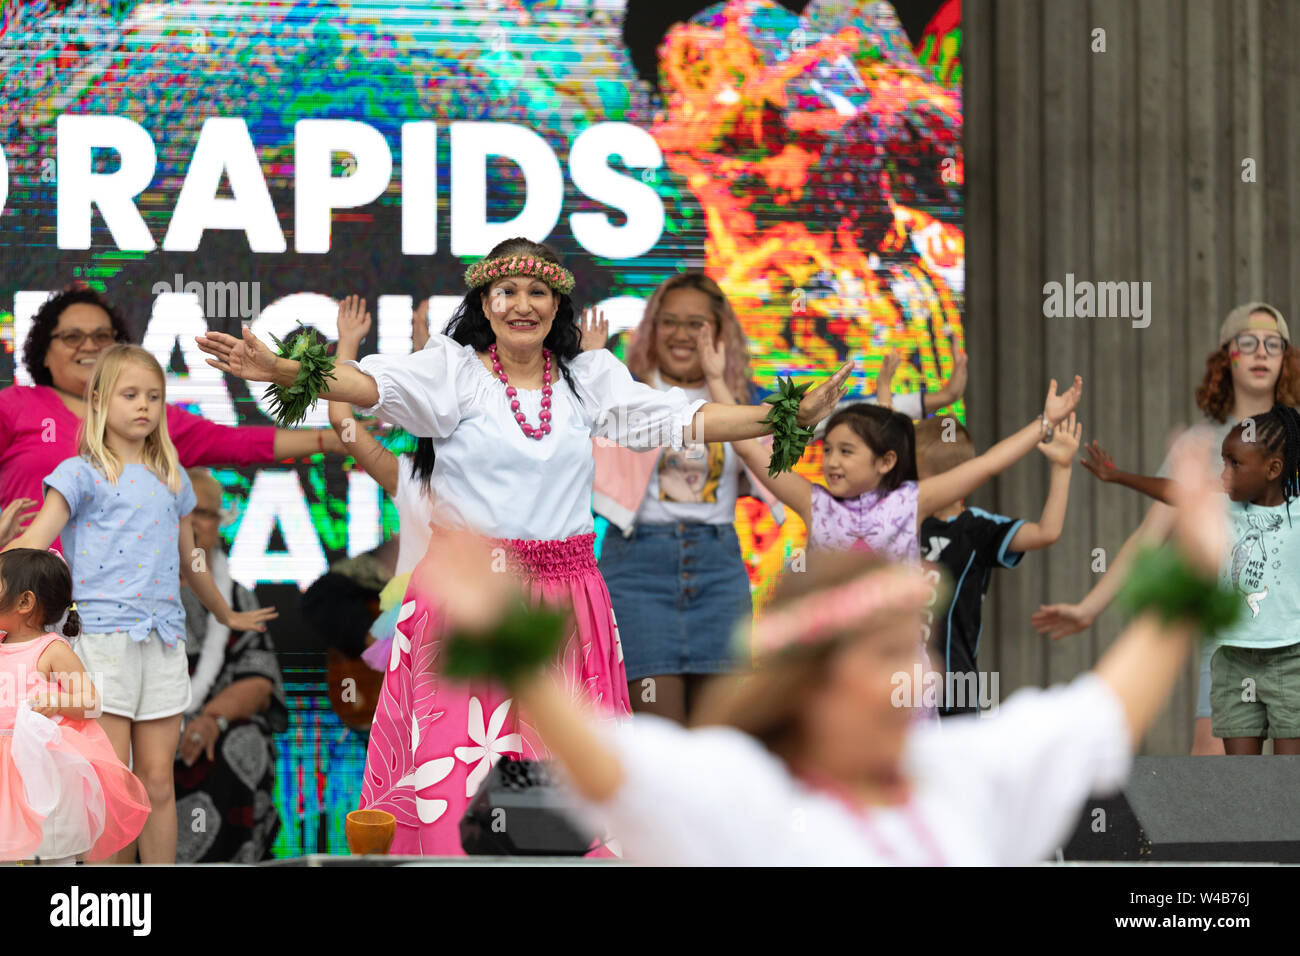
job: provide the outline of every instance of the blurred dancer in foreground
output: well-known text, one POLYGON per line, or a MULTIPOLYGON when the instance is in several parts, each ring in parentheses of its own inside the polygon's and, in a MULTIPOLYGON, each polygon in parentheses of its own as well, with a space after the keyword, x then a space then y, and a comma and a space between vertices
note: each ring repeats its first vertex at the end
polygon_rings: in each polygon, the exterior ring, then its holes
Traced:
MULTIPOLYGON (((1227 538, 1218 482, 1204 471, 1207 450, 1195 439, 1183 442, 1175 457, 1178 493, 1175 543, 1136 562, 1125 593, 1136 616, 1095 668, 1064 687, 1017 692, 993 718, 952 721, 939 730, 913 721, 898 681, 911 671, 920 616, 931 590, 917 571, 868 557, 837 553, 784 582, 771 609, 756 622, 751 640, 759 663, 751 677, 717 684, 689 730, 646 715, 617 730, 591 720, 541 669, 506 663, 504 675, 526 716, 567 771, 589 821, 609 828, 630 860, 660 864, 821 864, 1018 865, 1045 858, 1067 837, 1090 793, 1118 788, 1128 773, 1134 748, 1162 709, 1197 635, 1226 623, 1216 575, 1227 538)), ((499 624, 501 608, 518 605, 506 576, 492 573, 486 547, 462 536, 434 539, 426 587, 437 588, 458 631, 450 649, 503 668, 500 649, 537 624, 512 613, 513 630, 499 624)))

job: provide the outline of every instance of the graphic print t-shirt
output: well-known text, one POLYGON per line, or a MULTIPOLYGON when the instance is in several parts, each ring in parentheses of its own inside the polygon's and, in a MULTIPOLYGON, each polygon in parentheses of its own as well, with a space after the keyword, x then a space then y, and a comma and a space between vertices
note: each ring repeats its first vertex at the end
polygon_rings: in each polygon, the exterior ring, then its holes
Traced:
POLYGON ((1216 645, 1261 648, 1285 647, 1300 642, 1300 590, 1295 581, 1300 564, 1300 503, 1292 502, 1289 518, 1287 505, 1268 507, 1228 501, 1228 512, 1231 531, 1230 550, 1220 573, 1220 582, 1234 590, 1243 604, 1241 614, 1235 624, 1218 635, 1216 645))
MULTIPOLYGON (((732 524, 736 519, 736 503, 739 487, 739 459, 729 443, 688 443, 680 450, 664 448, 653 472, 636 519, 638 524, 674 524, 680 522, 708 524, 732 524)), ((684 389, 689 399, 711 399, 706 385, 695 389, 684 389)), ((662 390, 669 388, 656 372, 651 384, 662 390)))

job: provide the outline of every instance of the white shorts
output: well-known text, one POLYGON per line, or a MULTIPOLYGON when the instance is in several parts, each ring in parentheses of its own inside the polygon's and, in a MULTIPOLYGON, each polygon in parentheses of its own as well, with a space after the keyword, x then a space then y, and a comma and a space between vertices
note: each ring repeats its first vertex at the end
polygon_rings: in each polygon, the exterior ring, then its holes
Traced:
POLYGON ((140 721, 159 719, 186 713, 191 703, 189 666, 185 643, 181 641, 169 649, 154 630, 145 641, 135 642, 127 632, 83 634, 72 640, 73 648, 94 681, 105 713, 140 721))

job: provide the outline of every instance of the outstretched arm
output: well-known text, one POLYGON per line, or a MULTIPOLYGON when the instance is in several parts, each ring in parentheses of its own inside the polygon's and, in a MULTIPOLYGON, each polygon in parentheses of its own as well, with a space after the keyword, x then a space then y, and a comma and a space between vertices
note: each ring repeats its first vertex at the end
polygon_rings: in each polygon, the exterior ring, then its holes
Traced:
MULTIPOLYGON (((713 402, 701 406, 695 414, 685 436, 686 441, 709 442, 735 442, 758 437, 770 433, 770 427, 762 423, 771 409, 765 404, 754 406, 720 404, 713 402)), ((845 383, 855 364, 851 361, 846 363, 829 378, 806 393, 799 406, 798 423, 805 426, 814 425, 830 414, 848 389, 845 383)))
POLYGON ((1042 605, 1031 617, 1031 623, 1038 632, 1057 640, 1090 628, 1098 616, 1107 608, 1117 595, 1135 556, 1143 545, 1163 541, 1171 529, 1174 512, 1172 507, 1156 502, 1148 511, 1142 523, 1129 537, 1089 593, 1078 603, 1061 603, 1042 605))
POLYGON ((218 588, 208 568, 208 563, 195 547, 191 516, 187 514, 180 521, 178 539, 181 579, 197 596, 205 608, 215 616, 219 623, 238 633, 248 630, 266 631, 265 621, 279 616, 273 607, 243 612, 234 612, 218 588))
MULTIPOLYGON (((245 326, 241 339, 215 330, 195 339, 201 350, 214 357, 207 359, 209 365, 222 371, 253 382, 267 382, 287 387, 292 386, 298 374, 300 362, 277 356, 245 326)), ((379 401, 378 385, 373 378, 355 367, 339 365, 333 370, 334 378, 322 397, 367 408, 374 407, 379 401)))
POLYGON ((1173 490, 1169 479, 1139 475, 1117 469, 1108 453, 1104 451, 1097 441, 1094 440, 1086 446, 1087 457, 1080 459, 1080 463, 1102 482, 1121 484, 1165 504, 1171 504, 1173 490))
MULTIPOLYGON (((1138 743, 1163 709, 1197 635, 1192 626, 1185 624, 1164 625, 1152 612, 1140 616, 1124 630, 1098 664, 1095 672, 1113 691, 1123 706, 1134 744, 1138 743)), ((1212 447, 1209 441, 1194 440, 1174 449, 1170 468, 1177 481, 1172 488, 1177 507, 1174 520, 1176 544, 1186 559, 1211 586, 1230 541, 1224 512, 1222 489, 1204 464, 1212 447)))
POLYGON ((1049 492, 1039 522, 1023 524, 1010 541, 1010 550, 1022 552, 1046 548, 1058 540, 1062 532, 1067 508, 1073 456, 1078 449, 1083 425, 1072 415, 1061 427, 1056 429, 1050 441, 1040 443, 1038 447, 1051 464, 1049 492))
POLYGON ((1078 403, 1082 388, 1081 378, 1076 376, 1070 389, 1058 397, 1056 379, 1051 381, 1043 419, 1037 419, 1014 434, 998 443, 983 454, 953 469, 921 481, 918 487, 918 521, 963 498, 1026 455, 1043 439, 1044 419, 1050 426, 1056 426, 1070 414, 1078 403))

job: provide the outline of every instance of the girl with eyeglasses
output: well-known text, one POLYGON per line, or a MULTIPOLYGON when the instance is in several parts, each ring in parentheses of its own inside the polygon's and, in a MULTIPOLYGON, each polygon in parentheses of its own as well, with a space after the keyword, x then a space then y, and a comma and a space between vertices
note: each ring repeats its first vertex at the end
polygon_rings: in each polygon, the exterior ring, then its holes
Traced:
MULTIPOLYGON (((76 284, 52 295, 37 312, 23 348, 22 361, 35 386, 14 385, 0 390, 0 506, 12 506, 22 512, 44 500, 41 482, 60 462, 77 454, 77 433, 87 412, 86 388, 98 357, 112 344, 130 342, 129 331, 118 309, 98 291, 76 284)), ((342 444, 331 429, 278 429, 267 426, 232 427, 215 424, 170 404, 166 411, 168 428, 182 467, 265 464, 320 453, 343 454, 342 444)))
MULTIPOLYGON (((1213 459, 1217 470, 1219 450, 1224 438, 1243 420, 1264 415, 1277 404, 1294 407, 1300 404, 1300 351, 1291 345, 1288 324, 1279 309, 1264 302, 1250 302, 1232 309, 1221 326, 1217 349, 1207 357, 1205 374, 1195 393, 1196 404, 1213 425, 1213 459)), ((1143 543, 1167 537, 1174 513, 1170 506, 1157 502, 1152 505, 1142 523, 1127 540, 1105 574, 1079 603, 1044 604, 1031 618, 1038 632, 1058 639, 1088 629, 1113 600, 1135 554, 1143 543)), ((1203 649, 1199 676, 1193 748, 1193 755, 1222 755, 1225 751, 1223 741, 1211 734, 1210 663, 1213 647, 1203 649)), ((1116 468, 1095 441, 1089 447, 1090 457, 1081 463, 1102 481, 1116 481, 1116 468)), ((1168 458, 1158 473, 1162 478, 1168 474, 1168 458)))

